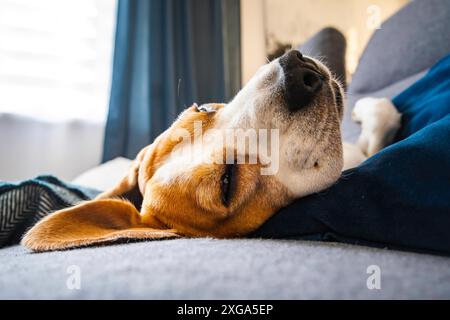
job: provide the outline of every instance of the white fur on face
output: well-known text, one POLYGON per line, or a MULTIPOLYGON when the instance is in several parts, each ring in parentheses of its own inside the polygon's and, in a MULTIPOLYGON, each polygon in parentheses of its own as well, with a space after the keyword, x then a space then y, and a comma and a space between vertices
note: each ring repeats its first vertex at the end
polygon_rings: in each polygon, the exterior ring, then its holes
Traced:
MULTIPOLYGON (((252 79, 220 113, 217 123, 217 128, 242 128, 269 129, 276 128, 280 131, 278 154, 278 170, 275 174, 276 179, 287 188, 293 197, 299 197, 325 189, 339 178, 342 167, 342 146, 339 127, 339 113, 332 110, 336 105, 324 106, 317 106, 317 112, 327 113, 326 108, 331 109, 327 117, 318 117, 314 115, 314 108, 307 112, 302 112, 292 115, 284 104, 280 95, 284 80, 284 72, 277 59, 260 68, 252 79), (337 124, 332 128, 323 129, 326 121, 337 124), (322 134, 321 129, 328 131, 326 135, 322 134)), ((331 79, 331 74, 320 62, 316 62, 331 79)))
MULTIPOLYGON (((288 192, 290 197, 295 198, 325 189, 339 178, 342 167, 342 147, 339 124, 340 120, 338 111, 333 97, 330 72, 320 62, 316 62, 321 68, 322 72, 327 74, 329 88, 322 92, 315 103, 304 110, 292 112, 287 108, 282 92, 284 88, 284 72, 277 59, 261 68, 243 89, 236 96, 232 101, 214 115, 215 121, 212 129, 218 132, 256 130, 259 144, 261 139, 258 133, 265 130, 267 141, 267 149, 257 147, 257 158, 269 169, 260 175, 271 174, 288 192), (277 137, 273 136, 273 130, 277 130, 277 137)), ((187 178, 195 167, 206 161, 213 162, 218 150, 222 149, 223 143, 220 139, 207 139, 202 141, 200 147, 195 143, 189 142, 181 143, 173 150, 173 156, 169 157, 155 174, 154 178, 162 182, 170 183, 174 179, 187 178)))

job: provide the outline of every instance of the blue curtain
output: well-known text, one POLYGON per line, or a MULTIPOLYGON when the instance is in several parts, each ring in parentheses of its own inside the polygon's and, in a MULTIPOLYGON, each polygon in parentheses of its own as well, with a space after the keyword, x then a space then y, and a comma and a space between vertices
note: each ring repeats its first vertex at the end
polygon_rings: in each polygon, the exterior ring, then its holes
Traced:
MULTIPOLYGON (((103 162, 118 156, 134 158, 141 148, 151 143, 153 139, 169 126, 181 110, 195 102, 224 102, 234 90, 227 87, 229 76, 226 69, 230 67, 224 57, 231 57, 239 48, 239 36, 229 37, 230 33, 223 27, 232 25, 231 33, 237 34, 238 30, 235 25, 237 11, 228 9, 238 8, 239 1, 202 0, 119 0, 118 7, 112 82, 109 111, 105 133, 103 162), (233 50, 231 55, 225 45, 233 50)), ((236 75, 241 70, 235 70, 236 75)))

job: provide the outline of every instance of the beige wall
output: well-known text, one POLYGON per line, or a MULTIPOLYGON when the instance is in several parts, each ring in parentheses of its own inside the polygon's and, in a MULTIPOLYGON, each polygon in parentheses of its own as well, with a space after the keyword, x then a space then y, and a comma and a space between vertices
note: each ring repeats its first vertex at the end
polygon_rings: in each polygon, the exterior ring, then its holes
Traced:
POLYGON ((295 45, 300 44, 322 28, 328 26, 334 26, 346 35, 347 41, 347 65, 349 76, 354 70, 361 53, 374 30, 379 26, 379 22, 384 20, 408 2, 408 0, 241 0, 242 39, 242 62, 243 70, 242 74, 243 84, 247 81, 260 65, 264 63, 267 52, 272 50, 276 41, 295 45), (262 48, 267 49, 261 53, 262 48))
POLYGON ((241 41, 242 83, 244 84, 248 81, 258 68, 266 62, 266 51, 264 17, 264 0, 241 0, 241 41))

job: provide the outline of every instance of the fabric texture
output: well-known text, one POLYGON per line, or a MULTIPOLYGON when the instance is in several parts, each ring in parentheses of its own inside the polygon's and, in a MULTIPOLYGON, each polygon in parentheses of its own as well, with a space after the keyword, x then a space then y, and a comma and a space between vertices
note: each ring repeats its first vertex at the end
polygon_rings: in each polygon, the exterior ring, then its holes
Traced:
POLYGON ((403 82, 427 70, 440 59, 450 52, 450 6, 447 0, 416 0, 409 3, 382 24, 380 29, 374 33, 362 55, 357 68, 348 87, 348 99, 345 112, 343 126, 343 136, 346 141, 353 142, 359 137, 360 127, 351 120, 351 112, 358 98, 372 96, 392 98, 408 87, 410 83, 403 82), (396 90, 388 90, 392 88, 399 84, 396 90))
POLYGON ((251 239, 221 240, 202 238, 155 241, 34 254, 30 254, 25 248, 18 246, 0 249, 0 299, 440 299, 450 299, 450 258, 429 255, 319 242, 251 239), (379 266, 381 271, 381 290, 369 290, 366 283, 369 276, 366 269, 372 265, 379 266), (69 290, 66 284, 71 274, 67 272, 70 266, 80 267, 80 290, 69 290))
MULTIPOLYGON (((401 127, 397 135, 397 140, 402 140, 416 133, 426 127, 440 121, 450 115, 450 54, 429 70, 427 75, 399 95, 393 99, 393 103, 402 115, 402 122, 401 127)), ((445 171, 450 171, 450 167, 447 167, 445 171)), ((443 149, 443 153, 450 151, 443 149)))
POLYGON ((289 237, 305 237, 317 239, 336 239, 347 242, 439 252, 450 254, 450 156, 450 55, 438 63, 420 80, 392 101, 402 114, 402 127, 398 136, 398 142, 384 149, 370 158, 358 167, 345 171, 337 183, 323 192, 300 199, 271 218, 255 235, 262 237, 284 238, 289 237))
POLYGON ((18 183, 14 183, 0 182, 0 247, 18 243, 25 232, 39 220, 51 212, 73 205, 84 200, 88 200, 96 195, 98 192, 94 190, 67 184, 52 176, 38 176, 36 178, 18 183))
MULTIPOLYGON (((230 5, 235 0, 224 3, 219 0, 152 0, 119 0, 118 9, 110 104, 104 143, 103 162, 119 156, 134 158, 141 148, 149 144, 163 131, 169 126, 180 112, 193 103, 222 102, 226 100, 226 88, 229 81, 225 83, 225 63, 230 55, 224 56, 224 47, 222 23, 222 5, 230 5)), ((227 46, 239 49, 239 39, 234 39, 237 44, 228 38, 227 46)), ((239 73, 238 68, 232 68, 233 72, 239 73)))

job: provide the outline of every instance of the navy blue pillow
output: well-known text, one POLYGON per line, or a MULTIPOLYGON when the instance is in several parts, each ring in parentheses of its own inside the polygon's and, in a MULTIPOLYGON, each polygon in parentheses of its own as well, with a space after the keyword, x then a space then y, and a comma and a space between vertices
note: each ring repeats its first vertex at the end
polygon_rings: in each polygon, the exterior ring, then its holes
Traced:
POLYGON ((447 56, 435 65, 424 77, 393 100, 394 104, 402 114, 402 126, 397 137, 397 142, 379 152, 358 167, 345 171, 336 184, 324 191, 298 200, 289 206, 281 210, 253 234, 257 237, 282 238, 295 238, 321 240, 335 240, 350 243, 433 252, 450 253, 450 56, 447 56))
POLYGON ((393 99, 393 102, 402 114, 402 126, 397 137, 399 140, 404 139, 431 124, 442 119, 450 114, 450 55, 445 57, 441 60, 433 67, 429 71, 424 77, 393 99))

